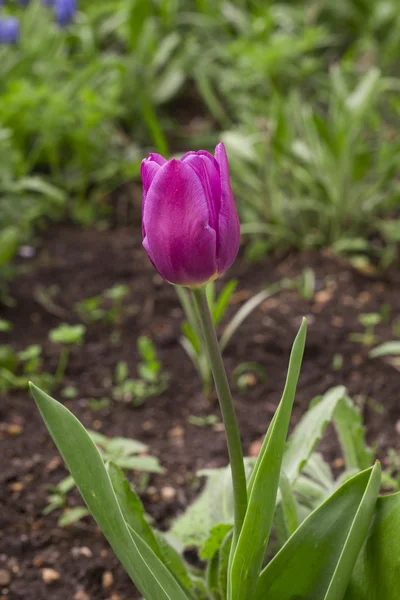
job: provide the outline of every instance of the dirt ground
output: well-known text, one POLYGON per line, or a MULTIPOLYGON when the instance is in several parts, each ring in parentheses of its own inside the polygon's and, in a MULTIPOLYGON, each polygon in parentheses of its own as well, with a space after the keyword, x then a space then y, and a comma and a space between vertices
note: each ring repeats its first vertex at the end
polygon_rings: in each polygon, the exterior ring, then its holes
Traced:
MULTIPOLYGON (((17 303, 13 308, 0 308, 0 317, 14 322, 14 329, 1 337, 1 343, 8 343, 20 350, 33 343, 44 345, 45 371, 55 373, 59 350, 47 341, 48 330, 63 322, 78 323, 74 303, 122 282, 131 288, 127 304, 135 306, 135 314, 127 315, 118 327, 120 343, 111 344, 112 326, 101 323, 88 325, 84 345, 73 350, 64 383, 78 387, 79 397, 64 402, 86 426, 111 436, 132 437, 149 445, 151 454, 158 456, 165 470, 163 475, 151 476, 148 489, 141 495, 147 510, 161 528, 166 528, 173 516, 179 514, 197 494, 195 473, 199 468, 226 465, 227 459, 223 430, 219 425, 201 427, 188 423, 189 416, 219 415, 216 398, 205 399, 196 372, 179 343, 182 314, 173 288, 159 280, 143 251, 139 233, 131 228, 82 231, 64 224, 49 231, 35 257, 22 263, 31 267, 12 282, 11 292, 17 303), (150 398, 140 407, 112 401, 109 407, 93 413, 87 399, 108 396, 115 365, 122 360, 128 361, 132 378, 136 373, 136 340, 142 333, 150 336, 157 345, 158 355, 170 377, 169 387, 160 397, 150 398), (50 310, 37 302, 37 287, 57 284, 59 291, 50 310)), ((295 424, 312 398, 337 384, 344 384, 361 405, 370 444, 376 444, 378 456, 384 460, 388 448, 400 449, 399 437, 400 405, 399 400, 400 372, 382 359, 369 360, 367 348, 348 339, 351 333, 362 331, 358 314, 379 311, 383 304, 390 305, 390 323, 400 316, 400 271, 390 272, 379 278, 358 273, 347 263, 324 253, 277 256, 253 265, 239 259, 228 275, 240 278, 230 315, 250 296, 283 277, 297 277, 307 265, 316 272, 316 290, 312 300, 304 300, 297 291, 283 291, 263 303, 242 326, 226 350, 225 359, 229 376, 243 362, 256 361, 265 367, 267 382, 257 380, 245 393, 233 388, 245 454, 265 432, 282 392, 290 348, 302 316, 308 316, 309 334, 293 417, 295 424), (344 363, 339 371, 331 369, 334 355, 341 354, 344 363)), ((131 600, 139 597, 90 517, 64 530, 57 526, 58 511, 43 517, 49 485, 58 483, 67 473, 28 393, 19 391, 0 396, 1 507, 0 526, 0 600, 131 600), (56 571, 52 582, 46 581, 47 568, 56 571)), ((325 454, 333 461, 339 456, 332 431, 323 445, 325 454)), ((392 339, 391 323, 376 327, 381 341, 392 339)), ((71 506, 81 502, 76 494, 70 495, 71 506)), ((130 472, 132 482, 139 476, 130 472)))

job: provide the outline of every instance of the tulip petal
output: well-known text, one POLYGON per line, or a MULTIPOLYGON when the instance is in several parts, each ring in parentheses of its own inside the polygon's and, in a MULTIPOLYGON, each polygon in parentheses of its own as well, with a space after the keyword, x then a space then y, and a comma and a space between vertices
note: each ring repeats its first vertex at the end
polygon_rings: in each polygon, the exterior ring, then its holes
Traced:
POLYGON ((201 285, 216 274, 216 233, 209 225, 209 208, 202 183, 192 167, 182 161, 172 160, 160 168, 153 180, 147 194, 143 212, 143 220, 146 236, 143 243, 153 263, 163 278, 172 283, 183 285, 201 285))
POLYGON ((224 144, 222 142, 215 148, 215 158, 219 166, 221 186, 221 200, 219 216, 217 247, 217 260, 218 270, 221 274, 230 267, 236 258, 240 244, 240 225, 237 211, 230 184, 229 169, 228 160, 224 144))
POLYGON ((220 206, 221 187, 219 173, 219 168, 213 156, 212 161, 207 157, 198 152, 187 156, 184 161, 187 164, 194 170, 203 185, 209 208, 209 224, 216 232, 218 237, 218 218, 220 206))
POLYGON ((149 160, 153 162, 155 162, 161 166, 162 166, 168 161, 162 155, 155 153, 150 153, 149 156, 149 160))
MULTIPOLYGON (((143 185, 142 188, 142 215, 143 213, 147 194, 151 184, 157 172, 159 171, 160 167, 159 163, 155 162, 150 159, 144 159, 141 164, 140 171, 141 176, 143 185)), ((142 218, 142 234, 144 238, 146 234, 144 225, 144 221, 142 218)))

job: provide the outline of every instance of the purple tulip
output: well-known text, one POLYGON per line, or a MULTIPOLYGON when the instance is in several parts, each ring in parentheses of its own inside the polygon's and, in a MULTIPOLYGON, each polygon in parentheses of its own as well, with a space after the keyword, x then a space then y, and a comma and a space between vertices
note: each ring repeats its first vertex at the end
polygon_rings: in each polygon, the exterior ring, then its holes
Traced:
POLYGON ((65 27, 70 24, 73 20, 77 11, 77 7, 76 0, 54 0, 54 10, 57 21, 60 27, 65 27))
POLYGON ((240 224, 230 184, 228 160, 224 144, 220 143, 216 148, 214 157, 208 151, 188 152, 179 160, 173 159, 168 161, 158 154, 150 154, 149 158, 142 161, 141 172, 143 187, 142 220, 143 245, 156 269, 164 279, 173 284, 189 286, 200 286, 222 274, 232 265, 238 253, 240 241, 240 224))
POLYGON ((18 42, 20 34, 20 27, 18 19, 11 17, 6 18, 0 18, 0 44, 13 44, 18 42))

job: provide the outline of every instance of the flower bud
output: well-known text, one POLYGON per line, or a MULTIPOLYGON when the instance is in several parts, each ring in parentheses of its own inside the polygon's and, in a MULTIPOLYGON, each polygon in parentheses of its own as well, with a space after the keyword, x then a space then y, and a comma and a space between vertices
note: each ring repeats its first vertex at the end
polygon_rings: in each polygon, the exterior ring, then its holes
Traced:
POLYGON ((163 278, 172 284, 188 286, 201 286, 225 272, 233 263, 238 253, 240 241, 240 226, 237 212, 231 189, 227 154, 224 146, 221 142, 216 148, 214 156, 204 150, 186 153, 180 160, 174 159, 169 161, 157 154, 150 154, 149 158, 142 161, 141 172, 143 187, 142 219, 143 245, 156 269, 163 278))
POLYGON ((56 19, 58 23, 61 28, 65 27, 70 24, 73 20, 77 11, 77 7, 76 0, 54 0, 54 10, 56 19))
POLYGON ((20 28, 19 21, 15 18, 9 17, 7 18, 0 18, 0 44, 14 44, 18 42, 20 34, 20 28))

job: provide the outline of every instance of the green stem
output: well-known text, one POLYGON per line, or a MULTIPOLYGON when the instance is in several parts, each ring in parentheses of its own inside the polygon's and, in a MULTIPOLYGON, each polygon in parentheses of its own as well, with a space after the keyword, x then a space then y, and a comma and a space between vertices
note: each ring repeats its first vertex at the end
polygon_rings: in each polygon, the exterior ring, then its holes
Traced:
POLYGON ((61 351, 57 368, 55 376, 55 380, 57 383, 61 383, 62 379, 63 379, 68 362, 69 358, 69 349, 67 346, 63 346, 61 351))
POLYGON ((205 288, 197 288, 192 291, 198 310, 208 355, 218 395, 225 427, 229 455, 232 474, 234 502, 234 545, 235 545, 242 527, 247 507, 247 486, 240 435, 232 398, 225 370, 219 345, 209 308, 205 288))

